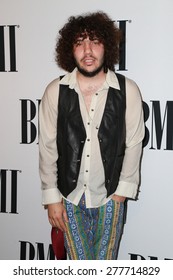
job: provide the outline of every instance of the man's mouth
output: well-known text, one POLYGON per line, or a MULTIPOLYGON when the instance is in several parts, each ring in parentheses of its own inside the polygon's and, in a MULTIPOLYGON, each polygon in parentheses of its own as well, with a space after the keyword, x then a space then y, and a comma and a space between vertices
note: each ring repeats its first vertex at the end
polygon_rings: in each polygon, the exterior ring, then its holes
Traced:
POLYGON ((87 66, 92 65, 95 59, 91 57, 86 57, 81 60, 87 65, 87 66))

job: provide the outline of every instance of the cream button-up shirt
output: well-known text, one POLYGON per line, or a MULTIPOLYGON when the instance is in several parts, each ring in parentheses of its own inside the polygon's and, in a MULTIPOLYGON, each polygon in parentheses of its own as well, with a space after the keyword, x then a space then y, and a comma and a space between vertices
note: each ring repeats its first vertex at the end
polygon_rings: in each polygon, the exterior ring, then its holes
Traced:
MULTIPOLYGON (((59 84, 69 85, 69 87, 75 89, 78 95, 81 113, 87 136, 82 156, 79 176, 76 189, 68 195, 67 200, 71 201, 73 204, 77 205, 83 193, 85 193, 86 203, 86 207, 90 208, 94 207, 98 207, 106 203, 111 197, 106 197, 107 192, 105 186, 104 170, 101 157, 98 138, 98 131, 102 118, 107 97, 108 88, 112 87, 120 90, 118 80, 114 72, 108 71, 105 82, 103 85, 92 97, 89 113, 88 112, 81 92, 76 79, 76 68, 74 71, 65 75, 61 80, 59 78, 52 81, 47 87, 41 101, 39 113, 39 164, 40 176, 42 184, 42 204, 45 205, 62 201, 62 195, 58 189, 57 182, 57 166, 56 162, 58 158, 58 154, 56 140, 58 129, 57 125, 58 111, 59 84)), ((118 186, 116 190, 115 194, 135 199, 139 182, 139 169, 142 147, 142 142, 144 135, 144 126, 142 102, 140 91, 134 81, 126 78, 126 146, 124 159, 122 169, 118 186)))

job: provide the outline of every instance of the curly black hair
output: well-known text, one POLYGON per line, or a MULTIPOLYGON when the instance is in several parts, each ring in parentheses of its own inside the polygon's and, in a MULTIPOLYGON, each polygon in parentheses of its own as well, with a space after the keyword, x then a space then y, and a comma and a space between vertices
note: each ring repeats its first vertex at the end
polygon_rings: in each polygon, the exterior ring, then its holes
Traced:
POLYGON ((66 71, 71 72, 76 66, 73 54, 73 46, 75 42, 78 37, 84 37, 84 34, 87 34, 91 40, 96 37, 99 41, 103 43, 105 51, 104 60, 104 73, 109 69, 114 71, 115 64, 119 63, 119 49, 122 36, 121 32, 115 24, 115 23, 106 13, 102 12, 96 12, 94 13, 89 13, 74 17, 75 16, 71 16, 68 21, 64 26, 59 32, 55 49, 55 58, 57 65, 66 71))

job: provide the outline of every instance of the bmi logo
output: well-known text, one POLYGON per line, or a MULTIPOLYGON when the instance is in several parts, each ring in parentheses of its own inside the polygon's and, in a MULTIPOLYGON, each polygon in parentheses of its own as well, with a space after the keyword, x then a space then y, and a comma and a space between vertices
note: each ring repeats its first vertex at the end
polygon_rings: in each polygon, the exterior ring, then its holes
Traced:
MULTIPOLYGON (((162 101, 156 100, 151 100, 149 104, 143 102, 144 115, 145 127, 145 138, 143 142, 143 146, 145 147, 149 144, 149 149, 154 150, 173 150, 173 122, 172 124, 173 116, 173 101, 166 101, 165 105, 160 102, 162 101)), ((21 105, 21 144, 25 144, 38 143, 38 117, 40 100, 39 99, 35 101, 28 99, 20 99, 21 105)))
POLYGON ((154 150, 158 149, 159 151, 163 146, 163 150, 173 150, 173 101, 166 101, 166 104, 163 106, 159 100, 150 100, 151 104, 148 105, 147 103, 143 102, 144 114, 144 118, 146 124, 149 120, 150 121, 150 125, 148 128, 148 123, 145 130, 145 138, 143 143, 145 147, 149 142, 150 146, 150 149, 154 150))
POLYGON ((120 71, 124 71, 128 70, 126 68, 126 31, 127 23, 131 23, 131 20, 123 20, 119 21, 116 22, 119 22, 119 28, 121 31, 123 35, 123 39, 120 45, 120 56, 119 69, 116 70, 120 71))
POLYGON ((13 170, 1 169, 0 172, 0 213, 7 213, 14 214, 18 214, 17 209, 17 195, 18 177, 19 173, 21 173, 21 171, 19 170, 13 170))
POLYGON ((20 243, 20 260, 54 260, 55 258, 54 251, 53 253, 53 248, 51 244, 48 246, 48 250, 46 251, 44 244, 42 243, 37 242, 34 244, 28 241, 19 241, 20 243))
MULTIPOLYGON (((17 72, 16 59, 16 31, 18 27, 19 29, 19 25, 1 25, 0 28, 0 72, 17 72)), ((121 71, 126 70, 126 26, 128 22, 132 22, 129 20, 121 20, 117 21, 119 23, 119 27, 122 32, 124 40, 122 42, 120 48, 120 59, 119 70, 121 71)))
POLYGON ((0 28, 0 72, 17 72, 16 63, 16 29, 20 27, 17 25, 1 25, 0 28))
POLYGON ((20 100, 21 104, 21 144, 30 144, 36 141, 38 142, 38 119, 39 105, 41 100, 37 99, 39 100, 34 101, 30 99, 22 99, 20 100))
MULTIPOLYGON (((149 256, 145 257, 139 254, 129 253, 130 257, 130 260, 147 260, 145 259, 154 260, 158 260, 158 257, 154 256, 149 256)), ((164 258, 164 260, 173 260, 169 258, 168 258, 164 258)))

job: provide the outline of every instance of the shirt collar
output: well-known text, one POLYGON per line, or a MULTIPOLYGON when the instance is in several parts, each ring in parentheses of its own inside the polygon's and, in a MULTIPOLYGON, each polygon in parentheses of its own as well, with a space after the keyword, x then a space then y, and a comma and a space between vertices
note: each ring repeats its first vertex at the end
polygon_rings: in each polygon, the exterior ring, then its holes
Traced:
POLYGON ((70 85, 68 86, 72 89, 74 89, 75 86, 77 82, 76 77, 77 68, 75 68, 72 72, 68 73, 65 75, 64 76, 60 81, 60 84, 66 85, 70 85))
MULTIPOLYGON (((107 89, 107 88, 111 87, 116 89, 120 89, 119 84, 117 77, 113 71, 108 70, 107 74, 106 75, 106 79, 104 83, 103 88, 107 89)), ((67 73, 60 81, 60 84, 67 85, 69 85, 69 88, 74 89, 77 83, 76 76, 77 68, 75 68, 71 73, 67 73)))
POLYGON ((120 88, 118 80, 116 75, 114 74, 116 73, 110 70, 109 69, 106 76, 106 80, 105 82, 107 83, 108 87, 110 87, 120 90, 120 88))

